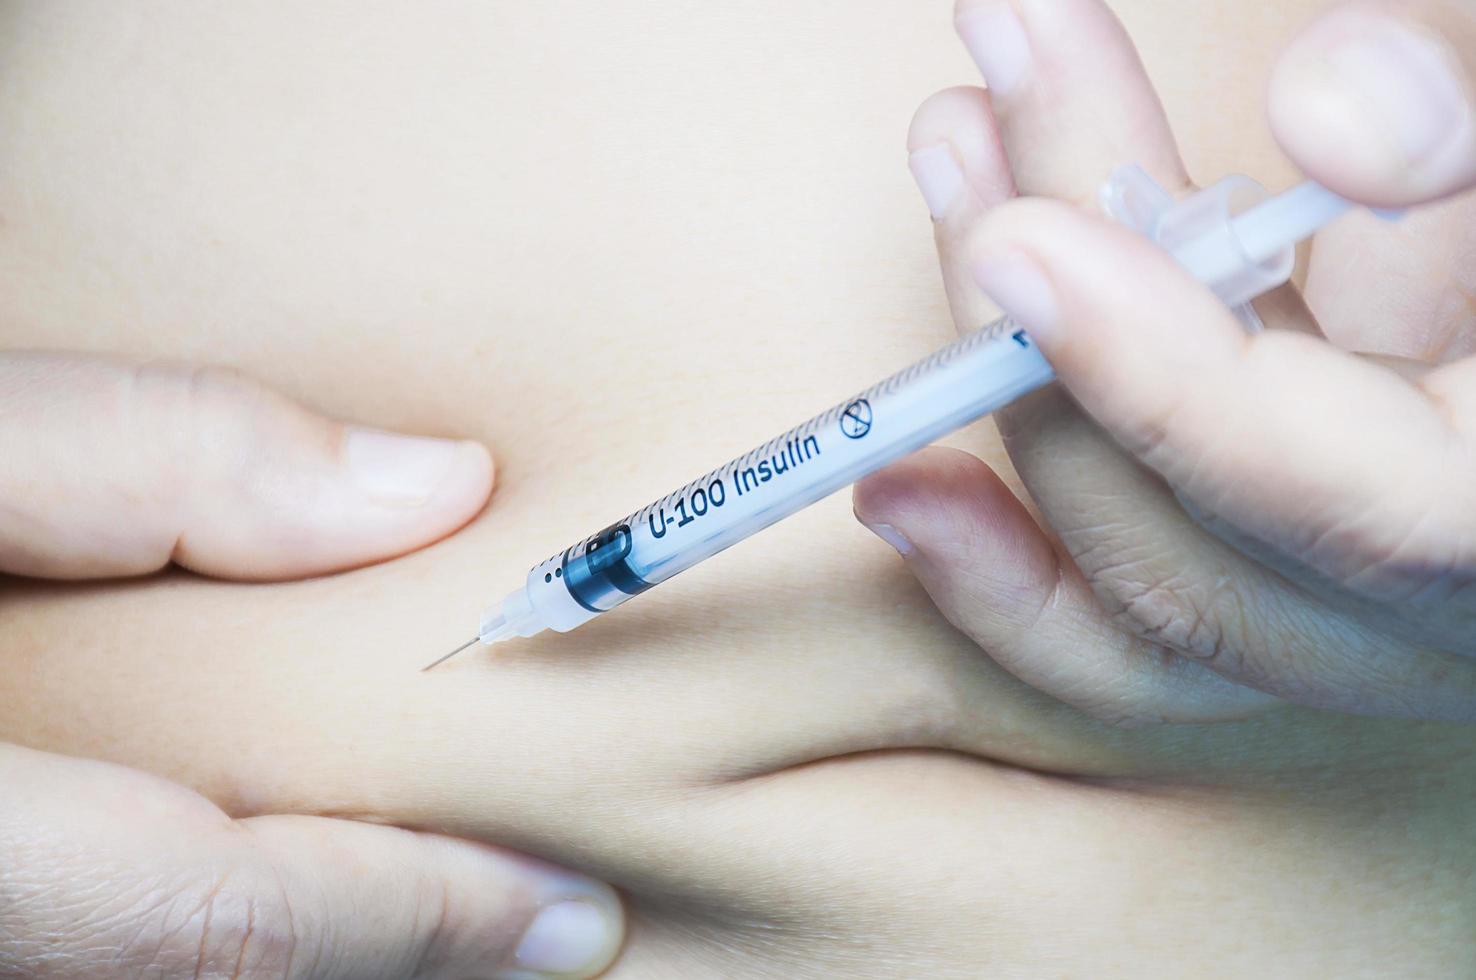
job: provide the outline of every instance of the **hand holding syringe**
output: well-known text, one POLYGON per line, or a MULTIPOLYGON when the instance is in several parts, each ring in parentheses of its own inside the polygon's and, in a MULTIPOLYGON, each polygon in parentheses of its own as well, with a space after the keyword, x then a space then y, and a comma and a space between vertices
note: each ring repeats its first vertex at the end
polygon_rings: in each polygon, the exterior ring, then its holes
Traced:
MULTIPOLYGON (((928 449, 857 484, 856 515, 899 549, 942 613, 998 665, 1039 690, 1115 724, 1236 719, 1292 702, 1355 713, 1476 720, 1476 398, 1476 309, 1471 306, 1476 188, 1476 24, 1465 2, 1335 4, 1284 52, 1270 82, 1269 115, 1278 141, 1296 166, 1321 184, 1364 204, 1401 207, 1431 203, 1395 226, 1352 216, 1314 239, 1301 290, 1291 284, 1258 302, 1267 330, 1250 336, 1160 251, 1075 207, 1127 151, 1166 187, 1189 187, 1189 175, 1158 97, 1122 26, 1097 0, 957 0, 956 27, 989 86, 947 88, 925 101, 908 132, 912 166, 931 212, 947 294, 960 330, 1006 309, 1033 331, 1063 383, 995 416, 1031 511, 986 463, 958 450, 928 449)), ((1219 119, 1188 116, 1195 156, 1212 155, 1219 119)))
MULTIPOLYGON (((568 631, 832 493, 1049 382, 1054 374, 1024 328, 1002 318, 579 542, 531 569, 523 587, 486 612, 476 638, 426 667, 432 667, 479 640, 486 644, 545 631, 568 631)), ((1350 204, 1310 182, 1266 201, 1257 185, 1244 178, 1230 178, 1184 201, 1176 203, 1137 168, 1123 168, 1104 189, 1104 204, 1118 219, 1160 242, 1174 257, 1254 325, 1248 300, 1287 281, 1292 268, 1294 243, 1345 211, 1350 204)))

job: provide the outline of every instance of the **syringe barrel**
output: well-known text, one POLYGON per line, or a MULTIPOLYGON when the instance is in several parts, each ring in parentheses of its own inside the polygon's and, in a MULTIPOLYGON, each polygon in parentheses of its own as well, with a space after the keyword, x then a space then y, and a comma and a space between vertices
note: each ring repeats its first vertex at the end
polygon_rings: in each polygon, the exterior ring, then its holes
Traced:
POLYGON ((531 569, 526 581, 527 599, 547 627, 565 632, 842 488, 1052 380, 1053 370, 1022 330, 1003 317, 624 518, 531 569))
MULTIPOLYGON (((1053 379, 1052 369, 1021 329, 1001 318, 533 567, 524 586, 484 621, 482 636, 530 635, 544 627, 565 632, 897 459, 928 444, 1053 379)), ((1120 168, 1104 188, 1103 205, 1111 216, 1162 245, 1233 307, 1287 280, 1297 238, 1332 219, 1347 203, 1309 184, 1266 202, 1263 189, 1246 178, 1233 176, 1178 202, 1138 167, 1120 168)), ((1239 311, 1248 322, 1259 323, 1248 306, 1239 311)))

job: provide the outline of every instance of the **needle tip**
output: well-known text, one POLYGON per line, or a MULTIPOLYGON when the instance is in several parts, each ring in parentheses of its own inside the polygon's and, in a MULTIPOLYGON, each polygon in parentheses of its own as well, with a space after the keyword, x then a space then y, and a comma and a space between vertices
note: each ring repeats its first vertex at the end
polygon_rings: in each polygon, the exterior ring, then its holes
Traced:
POLYGON ((422 668, 420 672, 426 672, 457 655, 477 642, 481 638, 477 637, 473 637, 472 639, 457 647, 455 649, 422 668))

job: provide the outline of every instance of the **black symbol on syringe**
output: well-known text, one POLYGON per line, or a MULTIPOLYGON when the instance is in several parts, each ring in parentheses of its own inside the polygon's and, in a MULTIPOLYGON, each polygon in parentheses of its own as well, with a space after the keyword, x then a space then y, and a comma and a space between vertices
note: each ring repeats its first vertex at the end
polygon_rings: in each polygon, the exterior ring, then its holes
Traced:
POLYGON ((857 399, 846 406, 839 420, 842 433, 847 437, 853 439, 859 439, 868 434, 872 425, 873 417, 871 406, 866 398, 857 399))

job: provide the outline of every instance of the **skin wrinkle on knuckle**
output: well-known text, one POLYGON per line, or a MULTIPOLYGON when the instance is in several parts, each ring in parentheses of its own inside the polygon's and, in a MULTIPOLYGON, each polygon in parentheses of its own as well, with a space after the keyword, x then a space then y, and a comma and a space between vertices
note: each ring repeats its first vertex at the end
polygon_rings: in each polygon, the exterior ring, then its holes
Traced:
MULTIPOLYGON (((189 427, 191 417, 182 382, 185 369, 176 363, 153 360, 132 364, 120 384, 116 410, 121 420, 121 437, 137 457, 142 457, 138 472, 155 474, 154 478, 133 489, 135 494, 167 499, 173 505, 186 498, 193 474, 181 434, 189 427)), ((169 562, 176 543, 175 538, 161 538, 142 565, 160 568, 169 562)), ((169 506, 167 512, 178 513, 178 506, 169 506)))
POLYGON ((962 588, 952 597, 947 618, 958 628, 976 640, 985 653, 1002 663, 1012 663, 1020 660, 1026 639, 1041 630, 1047 617, 1057 609, 1062 599, 1066 580, 1058 558, 1054 564, 1053 575, 1039 592, 1039 598, 1030 603, 1029 610, 1023 616, 1008 612, 997 612, 1001 605, 995 597, 983 604, 990 622, 987 626, 976 621, 974 609, 980 606, 979 595, 997 597, 1002 585, 997 579, 975 576, 981 581, 978 588, 962 588))
MULTIPOLYGON (((191 367, 170 365, 154 370, 172 413, 186 421, 170 429, 168 468, 169 491, 179 500, 206 500, 224 493, 255 500, 273 511, 290 512, 303 508, 322 490, 315 470, 303 465, 280 465, 284 453, 299 453, 298 447, 310 446, 326 460, 341 452, 342 425, 307 413, 289 399, 237 369, 213 365, 191 367)), ((308 530, 289 525, 275 530, 280 548, 290 551, 312 539, 308 530)), ((191 530, 187 517, 180 525, 171 556, 179 558, 189 549, 191 530)))
MULTIPOLYGON (((276 916, 267 923, 277 922, 277 927, 268 931, 270 949, 280 952, 285 961, 273 976, 278 980, 314 980, 321 975, 318 968, 333 941, 331 918, 324 913, 324 895, 321 890, 298 889, 296 901, 281 864, 268 854, 261 877, 266 883, 261 893, 272 897, 273 903, 269 910, 276 916), (304 966, 300 961, 306 951, 311 951, 311 958, 304 966), (305 908, 303 901, 308 896, 314 900, 311 907, 305 908)), ((263 843, 250 823, 238 821, 231 825, 261 847, 263 843)), ((264 927, 259 921, 255 927, 259 933, 264 927)))
MULTIPOLYGON (((1055 577, 1033 605, 1030 613, 1004 624, 994 623, 992 628, 984 628, 967 613, 978 604, 976 594, 964 588, 942 607, 950 623, 977 641, 984 653, 1007 669, 1021 665, 1032 647, 1038 647, 1042 639, 1037 635, 1048 616, 1053 618, 1049 629, 1057 643, 1076 633, 1084 644, 1100 641, 1090 629, 1081 629, 1073 624, 1069 612, 1065 621, 1055 618, 1064 603, 1067 580, 1058 557, 1055 577)), ((1149 714, 1129 690, 1118 688, 1106 691, 1075 684, 1066 690, 1037 676, 1031 683, 1070 703, 1081 711, 1114 728, 1135 729, 1163 719, 1149 714)), ((1140 654, 1165 659, 1177 656, 1169 647, 1140 638, 1124 640, 1142 648, 1140 654)), ((976 744, 955 745, 950 741, 949 746, 965 751, 980 751, 976 744)), ((998 583, 992 583, 982 594, 989 594, 998 583)))
MULTIPOLYGON (((235 369, 213 366, 195 366, 166 361, 148 361, 133 366, 129 395, 130 419, 135 431, 133 443, 157 454, 157 477, 153 482, 153 491, 165 494, 178 505, 169 509, 175 514, 184 513, 183 502, 197 498, 205 481, 215 474, 212 466, 224 461, 221 451, 242 445, 242 434, 250 429, 242 407, 251 408, 254 383, 235 369)), ((178 553, 189 528, 180 525, 165 561, 178 553)), ((249 480, 252 469, 247 460, 235 460, 237 473, 249 480)))
MULTIPOLYGON (((145 880, 133 870, 124 875, 105 875, 111 882, 80 893, 74 876, 35 880, 18 888, 12 875, 0 911, 0 970, 5 975, 70 978, 98 976, 108 971, 127 970, 129 975, 193 976, 199 978, 240 978, 276 980, 289 975, 281 965, 290 961, 289 941, 259 913, 260 903, 249 887, 243 887, 233 869, 202 885, 183 887, 169 880, 145 880)), ((92 868, 93 877, 106 869, 92 868)))
POLYGON ((134 365, 131 372, 129 398, 135 422, 156 426, 167 423, 170 427, 162 432, 157 430, 138 433, 152 439, 161 445, 178 470, 174 475, 180 478, 188 476, 186 468, 199 444, 199 419, 216 407, 216 394, 224 384, 224 378, 231 373, 228 369, 155 360, 134 365))
POLYGON ((296 932, 287 921, 285 906, 269 876, 252 874, 243 878, 230 873, 210 885, 203 895, 193 900, 194 908, 181 923, 154 939, 151 964, 171 975, 188 971, 197 978, 244 980, 286 980, 296 975, 292 972, 296 943, 296 932))
POLYGON ((266 419, 270 411, 269 394, 265 388, 237 370, 215 366, 202 366, 189 371, 188 400, 193 412, 194 423, 190 437, 192 453, 217 452, 222 448, 230 450, 229 458, 216 458, 234 472, 249 473, 256 469, 266 419))
POLYGON ((1336 624, 1307 615, 1286 617, 1285 627, 1296 635, 1297 641, 1270 650, 1253 679, 1273 683, 1277 693, 1285 697, 1315 702, 1324 696, 1329 672, 1335 672, 1347 687, 1374 690, 1385 685, 1376 677, 1377 670, 1371 668, 1360 658, 1346 658, 1339 655, 1358 643, 1357 639, 1339 631, 1336 624))
MULTIPOLYGON (((1134 541, 1144 536, 1137 522, 1123 519, 1101 520, 1099 515, 1094 515, 1091 523, 1078 524, 1074 520, 1069 523, 1057 514, 1058 507, 1048 511, 1062 544, 1078 567, 1087 575, 1114 567, 1113 563, 1123 561, 1122 554, 1133 546, 1134 541)), ((1102 497, 1102 510, 1112 507, 1117 510, 1120 494, 1112 493, 1102 497)), ((1074 510, 1063 515, 1070 518, 1080 517, 1080 510, 1074 510)), ((1078 492, 1077 496, 1089 499, 1097 495, 1087 492, 1078 492)))
POLYGON ((1220 669, 1236 669, 1240 654, 1226 642, 1216 611, 1208 607, 1197 586, 1172 573, 1158 572, 1151 567, 1152 558, 1110 563, 1094 570, 1089 576, 1095 590, 1106 595, 1112 616, 1138 637, 1198 661, 1215 664, 1220 669))
POLYGON ((54 880, 39 895, 28 927, 46 937, 49 957, 85 969, 93 968, 98 949, 109 950, 110 957, 130 963, 152 963, 168 932, 167 920, 178 896, 171 888, 150 887, 157 884, 137 879, 136 875, 103 866, 91 871, 98 884, 90 891, 79 891, 76 880, 69 876, 54 880))
POLYGON ((433 889, 429 901, 433 902, 435 910, 427 929, 423 925, 423 911, 427 905, 426 886, 422 886, 415 902, 410 934, 415 938, 416 949, 407 975, 411 977, 429 976, 444 965, 444 951, 447 947, 446 938, 452 933, 451 914, 452 905, 449 886, 445 879, 440 879, 438 888, 433 889))
POLYGON ((0 855, 0 976, 44 976, 47 964, 64 963, 71 955, 62 943, 65 916, 57 915, 49 900, 61 887, 30 870, 41 862, 15 844, 24 844, 23 840, 7 842, 6 852, 0 855))
MULTIPOLYGON (((1212 579, 1192 568, 1164 570, 1162 554, 1145 551, 1146 543, 1162 534, 1150 532, 1131 520, 1101 520, 1096 507, 1090 516, 1084 513, 1067 514, 1067 523, 1052 519, 1061 530, 1061 540, 1117 623, 1134 636, 1166 656, 1179 656, 1214 667, 1220 673, 1235 675, 1247 667, 1247 657, 1260 657, 1270 631, 1251 620, 1247 592, 1255 583, 1242 583, 1226 573, 1212 579), (1071 519, 1091 521, 1073 527, 1071 519)), ((1185 507, 1191 518, 1196 518, 1195 507, 1185 507)), ((1108 501, 1108 512, 1121 509, 1108 501)))

